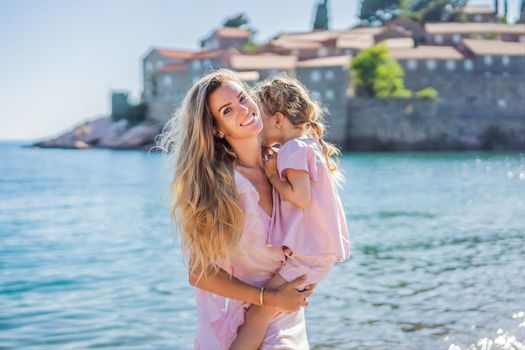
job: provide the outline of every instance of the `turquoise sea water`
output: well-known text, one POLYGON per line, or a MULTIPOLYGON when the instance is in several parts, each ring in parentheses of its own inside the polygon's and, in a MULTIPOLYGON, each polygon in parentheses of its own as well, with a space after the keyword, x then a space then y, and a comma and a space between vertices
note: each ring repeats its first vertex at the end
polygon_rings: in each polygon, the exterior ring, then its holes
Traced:
MULTIPOLYGON (((308 331, 312 349, 525 349, 525 153, 346 153, 341 163, 347 178, 342 195, 351 232, 352 259, 336 267, 331 276, 317 288, 307 310, 308 331)), ((163 159, 161 155, 132 151, 91 150, 87 151, 23 148, 17 143, 2 142, 0 146, 0 349, 192 349, 196 318, 194 297, 170 227, 166 198, 168 179, 163 177, 163 159)))

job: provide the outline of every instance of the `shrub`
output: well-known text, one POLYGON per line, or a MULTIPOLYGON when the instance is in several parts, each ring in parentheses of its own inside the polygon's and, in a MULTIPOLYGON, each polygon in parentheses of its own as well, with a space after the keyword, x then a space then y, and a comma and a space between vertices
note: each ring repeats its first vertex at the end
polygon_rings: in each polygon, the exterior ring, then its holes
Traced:
POLYGON ((436 89, 429 87, 426 88, 421 90, 416 93, 416 97, 422 99, 431 100, 435 100, 439 98, 439 93, 436 89))

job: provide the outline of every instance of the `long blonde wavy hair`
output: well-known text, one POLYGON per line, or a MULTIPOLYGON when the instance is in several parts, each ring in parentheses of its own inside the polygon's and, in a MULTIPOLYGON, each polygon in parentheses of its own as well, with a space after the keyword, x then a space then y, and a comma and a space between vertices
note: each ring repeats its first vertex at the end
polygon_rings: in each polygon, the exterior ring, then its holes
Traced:
POLYGON ((272 116, 279 112, 283 114, 295 127, 306 127, 310 136, 318 139, 322 147, 330 173, 339 185, 342 181, 342 175, 339 171, 335 157, 340 156, 340 151, 336 146, 324 140, 325 129, 324 116, 325 112, 318 103, 310 97, 307 89, 296 79, 290 77, 285 74, 281 74, 258 85, 257 90, 257 98, 261 107, 267 115, 272 116))
POLYGON ((174 165, 174 173, 170 188, 170 206, 172 222, 180 233, 182 250, 187 260, 189 270, 199 278, 218 271, 221 262, 227 262, 232 251, 239 242, 243 223, 243 213, 237 197, 234 170, 237 163, 237 158, 230 145, 222 138, 216 136, 216 122, 209 108, 208 101, 209 96, 224 83, 231 82, 238 83, 248 94, 251 90, 231 70, 221 69, 208 74, 195 83, 187 93, 181 106, 165 126, 158 141, 161 149, 173 155, 174 165))

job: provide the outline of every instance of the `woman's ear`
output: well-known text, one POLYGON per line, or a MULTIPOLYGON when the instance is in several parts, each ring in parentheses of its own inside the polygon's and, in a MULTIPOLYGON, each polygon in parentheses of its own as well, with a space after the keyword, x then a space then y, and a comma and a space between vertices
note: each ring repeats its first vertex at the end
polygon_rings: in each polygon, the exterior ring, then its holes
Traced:
POLYGON ((283 124, 284 120, 284 115, 280 112, 276 112, 274 115, 275 120, 275 124, 276 128, 281 128, 283 124))

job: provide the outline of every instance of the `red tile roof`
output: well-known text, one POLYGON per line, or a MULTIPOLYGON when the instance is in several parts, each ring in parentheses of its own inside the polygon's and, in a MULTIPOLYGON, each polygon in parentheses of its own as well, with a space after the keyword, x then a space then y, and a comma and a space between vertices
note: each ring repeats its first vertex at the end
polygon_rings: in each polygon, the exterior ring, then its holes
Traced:
POLYGON ((240 70, 256 70, 279 69, 287 70, 294 69, 296 65, 297 61, 296 56, 275 55, 267 54, 262 55, 235 55, 231 56, 231 65, 233 69, 240 70))
POLYGON ((340 66, 344 67, 348 66, 351 58, 351 56, 347 55, 343 55, 341 56, 335 56, 325 57, 310 59, 298 62, 297 67, 303 68, 326 67, 340 67, 340 66))
POLYGON ((187 67, 186 64, 182 63, 178 63, 174 64, 169 64, 157 71, 160 73, 164 73, 181 72, 186 71, 187 67))
POLYGON ((238 28, 226 27, 225 27, 217 29, 214 33, 214 34, 220 37, 227 38, 247 38, 252 34, 247 30, 238 28))
POLYGON ((446 59, 461 60, 465 57, 457 50, 451 46, 441 46, 421 45, 414 48, 409 48, 391 49, 390 52, 391 57, 395 59, 429 59, 446 60, 446 59))
POLYGON ((215 58, 223 56, 231 55, 232 54, 239 53, 239 51, 235 49, 231 48, 226 48, 228 49, 223 49, 205 50, 193 53, 193 57, 189 58, 192 59, 204 59, 215 58))
POLYGON ((464 13, 465 14, 493 14, 494 12, 489 5, 484 5, 480 6, 465 6, 460 12, 464 13))
POLYGON ((157 48, 153 50, 156 51, 160 56, 168 58, 174 58, 187 59, 192 57, 194 53, 193 52, 180 50, 164 49, 157 48))
POLYGON ((497 40, 486 40, 464 39, 463 44, 472 51, 475 55, 490 55, 501 56, 505 55, 512 56, 525 56, 525 43, 513 42, 508 42, 497 40))
POLYGON ((478 33, 484 33, 491 34, 489 33, 521 34, 525 35, 525 24, 513 24, 491 23, 428 23, 424 26, 428 34, 434 34, 478 33))

